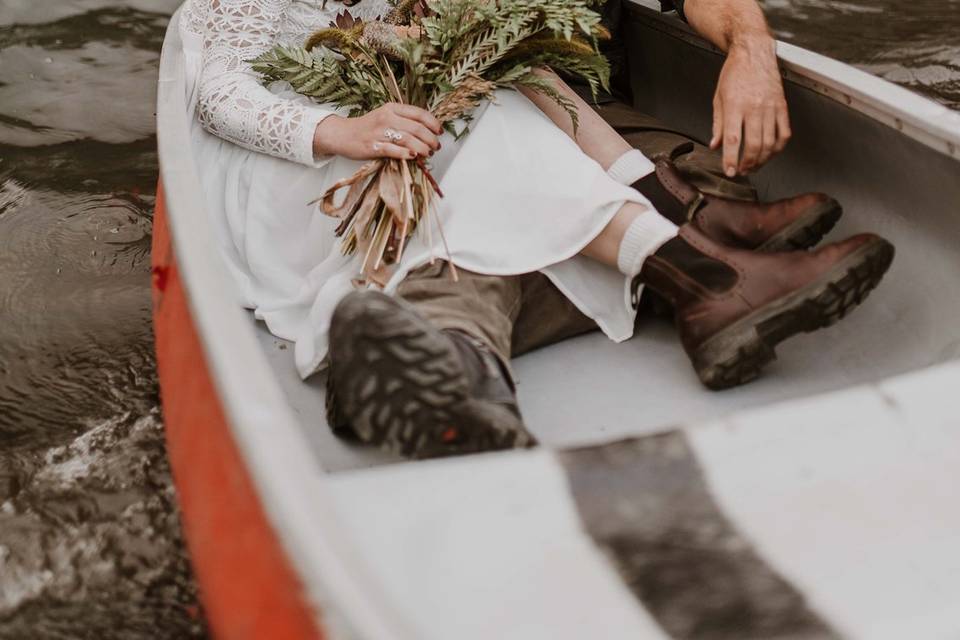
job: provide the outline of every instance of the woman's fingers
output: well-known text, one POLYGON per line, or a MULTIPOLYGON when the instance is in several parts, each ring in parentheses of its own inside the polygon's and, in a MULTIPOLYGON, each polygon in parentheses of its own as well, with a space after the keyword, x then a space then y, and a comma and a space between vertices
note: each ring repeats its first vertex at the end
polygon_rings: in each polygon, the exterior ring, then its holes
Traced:
POLYGON ((395 126, 384 130, 384 139, 394 144, 405 147, 417 155, 428 157, 432 152, 432 148, 412 134, 402 129, 400 123, 395 126))
POLYGON ((392 128, 403 135, 409 138, 418 140, 429 149, 428 152, 438 150, 440 147, 439 139, 432 131, 418 121, 402 118, 397 118, 392 128))
POLYGON ((390 106, 393 113, 404 118, 418 122, 426 127, 436 135, 440 135, 443 130, 441 124, 429 111, 415 106, 393 103, 390 106))
POLYGON ((407 160, 415 157, 415 153, 407 147, 395 143, 384 141, 372 142, 372 158, 391 158, 401 160, 407 160))

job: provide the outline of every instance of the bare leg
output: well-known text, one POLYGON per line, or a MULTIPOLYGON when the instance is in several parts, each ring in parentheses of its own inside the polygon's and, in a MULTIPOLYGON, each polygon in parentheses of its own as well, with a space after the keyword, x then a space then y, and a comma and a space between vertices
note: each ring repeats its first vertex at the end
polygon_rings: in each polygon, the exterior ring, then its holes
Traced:
MULTIPOLYGON (((576 142, 585 153, 596 161, 606 170, 624 154, 632 150, 632 146, 625 140, 564 82, 553 71, 543 70, 538 72, 552 80, 560 93, 575 103, 579 116, 579 127, 575 134, 569 114, 552 100, 531 90, 521 89, 522 93, 541 109, 555 124, 576 142)), ((604 229, 581 253, 610 267, 617 268, 621 243, 628 228, 639 216, 651 210, 646 206, 634 203, 626 203, 604 229)))
POLYGON ((631 223, 642 214, 650 211, 647 207, 634 203, 626 203, 618 212, 607 226, 582 250, 581 254, 616 269, 618 265, 619 250, 624 236, 631 223))
POLYGON ((579 128, 575 134, 569 114, 551 99, 529 89, 519 90, 542 110, 555 124, 577 143, 586 154, 595 160, 606 170, 625 153, 631 150, 632 146, 625 140, 605 121, 574 91, 558 76, 547 69, 536 72, 550 79, 561 94, 574 102, 578 111, 579 119, 579 128))

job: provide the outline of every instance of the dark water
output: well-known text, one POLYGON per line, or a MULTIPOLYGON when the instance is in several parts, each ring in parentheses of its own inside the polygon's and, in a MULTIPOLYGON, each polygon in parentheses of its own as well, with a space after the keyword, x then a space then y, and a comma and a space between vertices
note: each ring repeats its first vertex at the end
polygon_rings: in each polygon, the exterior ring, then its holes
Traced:
POLYGON ((157 165, 154 130, 154 97, 158 56, 168 16, 177 1, 106 2, 101 0, 0 0, 0 638, 180 638, 202 635, 196 593, 182 541, 159 419, 150 319, 149 254, 157 165))
MULTIPOLYGON (((205 634, 182 540, 159 421, 150 321, 149 248, 157 166, 153 117, 156 68, 166 20, 180 0, 0 0, 0 638, 183 638, 205 634)), ((960 109, 960 0, 893 1, 767 0, 765 4, 780 37, 848 61, 960 109)))
POLYGON ((960 0, 762 0, 771 23, 779 38, 852 64, 895 83, 899 84, 960 110, 960 0))

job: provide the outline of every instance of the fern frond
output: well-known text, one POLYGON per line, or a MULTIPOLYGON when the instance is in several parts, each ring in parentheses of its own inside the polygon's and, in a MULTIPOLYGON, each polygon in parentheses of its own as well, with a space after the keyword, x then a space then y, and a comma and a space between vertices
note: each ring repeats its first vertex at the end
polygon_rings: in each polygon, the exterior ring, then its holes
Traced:
POLYGON ((573 128, 575 134, 579 127, 579 112, 574 101, 560 93, 550 79, 546 77, 538 75, 532 71, 512 82, 512 86, 526 87, 551 99, 567 113, 571 119, 573 128))

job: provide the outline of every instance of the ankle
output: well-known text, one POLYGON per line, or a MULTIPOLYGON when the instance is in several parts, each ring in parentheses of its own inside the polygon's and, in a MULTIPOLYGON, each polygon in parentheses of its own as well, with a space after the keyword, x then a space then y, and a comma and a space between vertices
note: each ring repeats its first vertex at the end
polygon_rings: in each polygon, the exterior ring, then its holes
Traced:
POLYGON ((678 225, 685 223, 687 206, 675 196, 661 183, 658 174, 654 172, 633 183, 632 187, 648 199, 656 210, 663 216, 678 225))
POLYGON ((655 211, 650 210, 636 217, 625 232, 620 244, 617 259, 617 266, 619 271, 628 277, 634 277, 639 274, 647 258, 652 255, 663 245, 677 236, 678 229, 675 224, 655 211))

